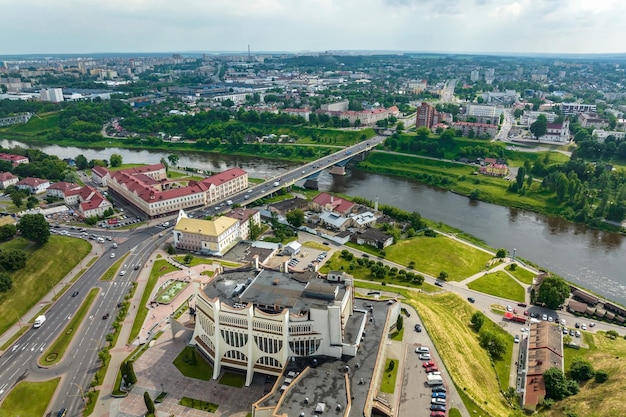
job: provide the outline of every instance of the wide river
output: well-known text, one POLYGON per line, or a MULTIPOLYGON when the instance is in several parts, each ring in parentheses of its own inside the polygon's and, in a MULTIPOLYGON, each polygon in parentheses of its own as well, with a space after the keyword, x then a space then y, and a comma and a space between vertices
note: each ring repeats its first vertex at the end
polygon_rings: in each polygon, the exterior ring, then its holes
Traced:
MULTIPOLYGON (((556 218, 480 202, 470 202, 467 198, 406 179, 369 173, 350 168, 345 177, 332 177, 327 171, 321 174, 319 180, 319 190, 343 193, 352 196, 360 196, 409 211, 417 211, 424 217, 451 225, 481 239, 494 248, 504 248, 522 258, 527 259, 603 296, 626 305, 626 250, 624 246, 625 237, 619 234, 597 231, 556 218)), ((245 157, 212 154, 180 153, 179 166, 199 168, 216 172, 235 166, 245 169, 251 177, 268 178, 298 165, 282 161, 276 161, 245 157)), ((37 148, 61 158, 72 158, 81 153, 89 159, 108 159, 113 152, 122 155, 124 163, 158 163, 167 153, 152 151, 139 151, 115 148, 100 150, 58 146, 42 146, 37 148)), ((4 147, 27 146, 18 142, 2 140, 0 145, 4 147)))

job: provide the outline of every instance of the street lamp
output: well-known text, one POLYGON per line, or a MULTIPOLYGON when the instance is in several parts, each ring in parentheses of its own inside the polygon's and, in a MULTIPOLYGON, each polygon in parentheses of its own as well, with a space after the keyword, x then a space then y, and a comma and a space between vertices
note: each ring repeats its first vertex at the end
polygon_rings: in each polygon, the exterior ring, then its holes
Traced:
POLYGON ((86 405, 86 403, 87 401, 83 391, 82 387, 76 383, 72 382, 71 384, 75 385, 78 388, 81 398, 86 405))
POLYGON ((513 253, 512 260, 515 260, 516 248, 513 248, 513 253))

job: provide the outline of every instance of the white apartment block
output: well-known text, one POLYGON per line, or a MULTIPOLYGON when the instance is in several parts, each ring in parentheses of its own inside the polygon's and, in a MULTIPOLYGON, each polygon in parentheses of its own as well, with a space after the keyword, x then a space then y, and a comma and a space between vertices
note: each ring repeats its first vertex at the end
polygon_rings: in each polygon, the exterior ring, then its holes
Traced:
POLYGON ((597 113, 597 108, 595 104, 568 103, 560 103, 561 115, 568 116, 573 115, 581 113, 597 113))
POLYGON ((615 139, 620 140, 624 140, 626 137, 626 133, 622 131, 606 131, 602 129, 594 129, 592 133, 592 136, 602 143, 610 136, 616 137, 615 138, 615 139))
POLYGON ((520 118, 520 125, 528 127, 537 120, 540 115, 545 115, 547 123, 554 123, 557 116, 555 113, 546 112, 538 111, 533 111, 525 110, 520 118))
MULTIPOLYGON (((213 378, 217 380, 223 366, 243 371, 246 375, 245 385, 250 386, 255 372, 279 376, 290 357, 325 356, 339 358, 343 355, 355 356, 360 340, 347 342, 344 330, 354 311, 353 287, 350 275, 342 274, 333 281, 316 278, 313 274, 298 276, 270 270, 229 271, 215 277, 209 283, 196 287, 196 324, 191 343, 213 363, 213 378)), ((357 333, 361 336, 365 321, 357 325, 357 333)))

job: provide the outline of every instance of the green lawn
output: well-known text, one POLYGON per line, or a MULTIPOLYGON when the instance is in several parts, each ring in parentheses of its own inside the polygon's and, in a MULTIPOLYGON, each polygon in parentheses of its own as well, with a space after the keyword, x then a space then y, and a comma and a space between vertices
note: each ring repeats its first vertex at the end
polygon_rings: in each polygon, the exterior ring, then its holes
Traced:
POLYGON ((182 397, 178 404, 183 406, 200 410, 205 411, 211 413, 215 413, 220 405, 204 401, 195 399, 188 397, 182 397))
POLYGON ((537 275, 535 273, 524 268, 518 265, 515 267, 515 271, 511 269, 511 264, 505 268, 507 272, 511 274, 521 282, 531 286, 533 278, 537 275))
POLYGON ((399 361, 394 359, 387 359, 385 364, 385 368, 381 383, 380 391, 386 393, 393 393, 395 389, 395 383, 399 365, 399 361))
MULTIPOLYGON (((25 267, 11 274, 13 281, 13 287, 8 292, 0 293, 0 335, 17 321, 18 317, 23 315, 36 304, 88 254, 91 248, 89 243, 81 239, 52 235, 47 243, 41 247, 36 248, 28 257, 25 267)), ((23 245, 23 242, 17 243, 8 242, 9 245, 23 245)))
POLYGON ((147 316, 149 311, 146 305, 157 282, 159 277, 171 272, 178 270, 179 269, 173 266, 163 259, 160 259, 155 261, 153 266, 140 303, 137 307, 138 310, 129 336, 128 343, 132 343, 139 333, 147 316))
MULTIPOLYGON (((238 267, 242 265, 237 263, 226 261, 220 260, 213 258, 209 258, 199 257, 194 255, 192 260, 187 266, 208 265, 215 263, 222 264, 220 265, 231 267, 238 267)), ((174 259, 181 264, 186 265, 184 261, 185 255, 180 255, 178 256, 174 256, 174 259)))
POLYGON ((467 287, 473 290, 518 302, 525 302, 525 291, 523 287, 504 272, 502 271, 495 271, 497 272, 487 274, 469 283, 467 287))
POLYGON ((492 257, 491 255, 460 242, 438 234, 436 238, 421 236, 403 240, 386 248, 386 259, 402 265, 409 265, 410 261, 415 261, 415 270, 437 277, 442 270, 448 273, 448 280, 459 281, 482 270, 492 257))
POLYGON ((225 372, 219 380, 219 384, 225 385, 238 388, 242 388, 245 384, 245 379, 246 379, 245 375, 231 372, 225 372))
MULTIPOLYGON (((49 403, 61 378, 55 378, 55 379, 39 382, 21 381, 14 387, 11 390, 0 406, 0 416, 13 417, 39 417, 44 416, 49 403)), ((52 410, 55 412, 59 410, 52 410)))
POLYGON ((0 249, 4 250, 7 249, 14 249, 23 250, 29 254, 33 253, 36 249, 36 245, 32 242, 24 238, 20 237, 15 237, 9 241, 0 243, 0 249))
POLYGON ((213 368, 199 353, 195 352, 194 348, 190 346, 186 346, 173 362, 177 369, 185 376, 206 381, 211 380, 213 375, 213 368), (195 354, 195 362, 193 359, 195 354))
MULTIPOLYGON (((89 310, 94 300, 98 294, 98 289, 93 287, 89 292, 85 299, 77 311, 73 314, 71 319, 67 324, 64 329, 43 354, 40 359, 40 363, 46 366, 54 365, 61 361, 75 334, 89 310)), ((97 346, 93 346, 93 348, 97 348, 97 346)))
POLYGON ((391 339, 395 341, 401 341, 403 340, 404 330, 405 330, 404 328, 399 331, 395 331, 395 332, 391 334, 391 339))

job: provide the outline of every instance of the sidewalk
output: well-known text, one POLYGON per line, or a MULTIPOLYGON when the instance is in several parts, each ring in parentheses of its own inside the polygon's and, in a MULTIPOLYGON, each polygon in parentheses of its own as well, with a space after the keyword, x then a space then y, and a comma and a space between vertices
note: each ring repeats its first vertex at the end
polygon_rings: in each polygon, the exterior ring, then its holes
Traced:
MULTIPOLYGON (((39 315, 42 309, 48 305, 56 302, 54 299, 66 285, 70 283, 74 278, 82 269, 86 269, 89 262, 101 255, 102 250, 96 246, 91 241, 87 241, 93 244, 91 250, 84 259, 80 262, 62 279, 36 304, 19 318, 18 322, 14 323, 9 329, 0 336, 0 346, 2 346, 10 340, 13 336, 17 334, 22 327, 30 327, 29 321, 39 315)), ((0 351, 0 355, 4 353, 4 351, 0 351)))

